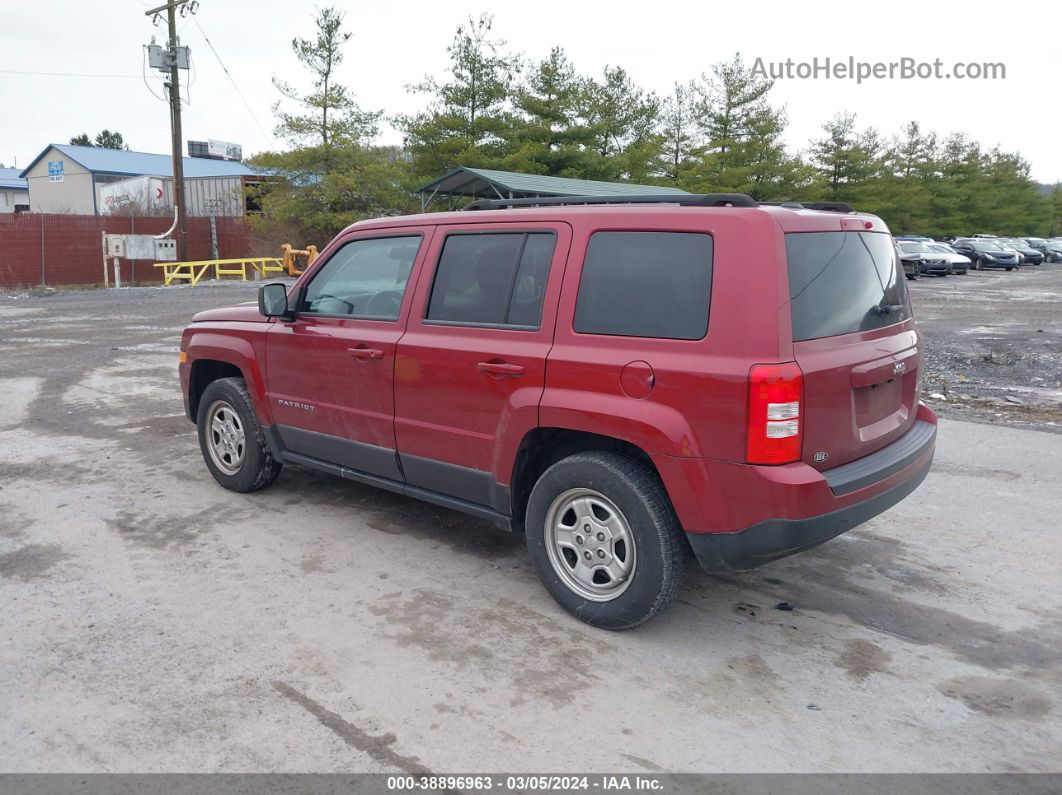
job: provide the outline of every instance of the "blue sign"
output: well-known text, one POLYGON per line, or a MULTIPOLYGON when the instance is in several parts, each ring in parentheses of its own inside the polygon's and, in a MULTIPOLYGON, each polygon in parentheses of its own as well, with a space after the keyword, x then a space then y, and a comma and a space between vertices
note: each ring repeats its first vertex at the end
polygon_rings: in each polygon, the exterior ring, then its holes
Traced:
POLYGON ((49 180, 52 182, 63 182, 64 178, 64 160, 59 160, 57 161, 48 161, 48 168, 49 180))

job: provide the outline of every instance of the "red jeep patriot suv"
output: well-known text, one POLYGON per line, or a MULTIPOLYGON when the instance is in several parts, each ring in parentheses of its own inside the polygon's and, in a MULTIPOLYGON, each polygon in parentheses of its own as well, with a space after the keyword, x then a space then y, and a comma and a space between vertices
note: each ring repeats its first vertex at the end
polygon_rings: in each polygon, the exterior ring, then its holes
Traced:
POLYGON ((205 463, 221 486, 245 493, 271 484, 284 464, 299 464, 453 508, 525 533, 534 567, 551 596, 576 617, 595 626, 618 630, 640 624, 665 606, 678 588, 689 548, 709 572, 745 570, 819 544, 882 512, 912 492, 927 474, 935 450, 936 417, 919 399, 922 346, 891 237, 883 221, 840 204, 762 206, 740 193, 680 196, 537 199, 477 202, 463 211, 356 222, 340 234, 294 285, 264 284, 257 304, 201 312, 182 335, 180 374, 188 417, 196 423, 205 463))

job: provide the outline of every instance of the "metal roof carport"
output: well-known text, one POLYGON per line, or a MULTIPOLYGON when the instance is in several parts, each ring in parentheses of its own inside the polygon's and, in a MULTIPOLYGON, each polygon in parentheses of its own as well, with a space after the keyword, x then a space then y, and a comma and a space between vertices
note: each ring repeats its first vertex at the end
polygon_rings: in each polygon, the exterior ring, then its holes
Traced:
POLYGON ((414 193, 421 195, 421 206, 424 211, 436 197, 446 197, 449 209, 453 209, 455 199, 459 197, 498 199, 531 198, 550 196, 588 196, 686 194, 687 192, 677 188, 619 182, 609 182, 530 174, 477 168, 457 167, 440 177, 417 188, 414 193))

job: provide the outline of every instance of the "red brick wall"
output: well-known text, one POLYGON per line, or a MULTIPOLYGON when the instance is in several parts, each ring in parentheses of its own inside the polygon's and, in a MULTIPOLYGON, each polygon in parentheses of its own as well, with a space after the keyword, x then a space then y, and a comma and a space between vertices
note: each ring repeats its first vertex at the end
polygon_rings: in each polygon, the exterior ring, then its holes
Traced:
MULTIPOLYGON (((0 214, 0 288, 40 285, 43 280, 46 285, 102 284, 102 267, 101 231, 111 234, 160 234, 169 228, 173 218, 160 217, 80 216, 76 215, 23 213, 19 214, 0 214)), ((216 218, 219 258, 280 255, 278 251, 259 251, 254 242, 251 231, 241 218, 216 218)), ((209 218, 195 217, 187 219, 188 257, 193 260, 211 258, 209 218)), ((138 260, 135 264, 127 260, 120 260, 123 285, 135 276, 136 283, 156 283, 161 281, 160 269, 154 268, 151 262, 138 260)))

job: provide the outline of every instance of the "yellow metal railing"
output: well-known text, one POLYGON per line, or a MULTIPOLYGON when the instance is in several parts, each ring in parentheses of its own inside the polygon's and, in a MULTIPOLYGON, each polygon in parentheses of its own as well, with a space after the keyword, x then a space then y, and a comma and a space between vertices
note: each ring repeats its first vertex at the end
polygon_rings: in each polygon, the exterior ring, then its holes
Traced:
POLYGON ((272 274, 283 274, 288 271, 282 258, 274 257, 258 257, 254 258, 240 258, 179 262, 154 262, 154 267, 163 269, 164 284, 169 285, 175 282, 185 282, 194 286, 213 268, 214 278, 237 277, 245 282, 256 273, 265 276, 272 274))
POLYGON ((186 282, 194 286, 213 268, 214 278, 237 277, 245 281, 256 273, 265 276, 272 274, 286 274, 290 276, 298 276, 317 259, 318 251, 314 245, 310 245, 304 250, 293 249, 290 244, 283 244, 281 257, 260 257, 207 260, 183 262, 154 262, 154 267, 163 269, 164 284, 169 285, 175 282, 186 282), (301 268, 299 258, 305 259, 305 263, 301 268))

